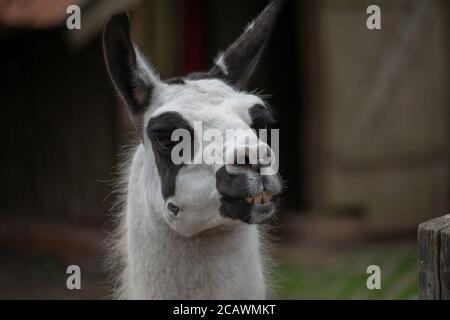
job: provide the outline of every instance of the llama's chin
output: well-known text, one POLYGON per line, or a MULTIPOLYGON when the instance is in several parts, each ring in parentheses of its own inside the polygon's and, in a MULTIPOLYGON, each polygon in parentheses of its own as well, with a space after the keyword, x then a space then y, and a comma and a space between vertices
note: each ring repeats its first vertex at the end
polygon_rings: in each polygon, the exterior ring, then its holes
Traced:
POLYGON ((252 212, 251 214, 249 223, 252 224, 261 224, 268 223, 273 216, 275 215, 276 209, 276 204, 272 202, 271 203, 265 204, 257 204, 253 205, 252 212))

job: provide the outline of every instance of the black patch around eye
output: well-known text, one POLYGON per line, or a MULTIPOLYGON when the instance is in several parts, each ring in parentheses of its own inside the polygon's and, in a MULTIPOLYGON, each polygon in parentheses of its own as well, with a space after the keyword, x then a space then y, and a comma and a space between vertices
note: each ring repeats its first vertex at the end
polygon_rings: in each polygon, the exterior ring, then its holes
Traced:
POLYGON ((161 181, 162 193, 164 200, 175 194, 175 190, 176 178, 179 171, 183 166, 183 164, 178 165, 173 163, 171 156, 171 152, 174 146, 180 142, 172 142, 171 137, 174 130, 181 129, 185 129, 190 133, 191 141, 191 151, 194 147, 194 130, 190 125, 179 113, 173 112, 168 112, 151 119, 148 123, 146 131, 152 146, 155 157, 155 161, 161 181))
POLYGON ((264 106, 260 104, 255 105, 249 109, 249 114, 251 118, 252 122, 251 128, 256 130, 261 129, 269 129, 273 127, 276 122, 274 118, 271 110, 264 106))
POLYGON ((174 146, 179 142, 175 141, 172 141, 170 133, 163 133, 161 134, 157 134, 154 138, 154 140, 157 145, 160 149, 162 151, 171 151, 174 146))

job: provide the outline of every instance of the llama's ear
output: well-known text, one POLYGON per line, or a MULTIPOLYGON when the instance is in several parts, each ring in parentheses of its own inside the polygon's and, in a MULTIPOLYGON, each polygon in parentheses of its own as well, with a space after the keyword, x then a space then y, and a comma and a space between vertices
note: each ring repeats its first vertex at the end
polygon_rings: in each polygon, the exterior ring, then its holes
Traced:
POLYGON ((160 81, 145 61, 135 46, 131 38, 129 17, 127 13, 120 13, 111 17, 104 29, 103 36, 103 47, 106 64, 109 75, 119 96, 127 107, 133 124, 138 131, 141 131, 143 124, 143 115, 150 101, 154 89, 160 81))
POLYGON ((240 89, 245 88, 259 61, 267 44, 284 2, 284 0, 272 0, 260 15, 250 23, 244 32, 224 53, 220 54, 216 60, 215 64, 207 74, 212 77, 222 78, 233 84, 240 89))

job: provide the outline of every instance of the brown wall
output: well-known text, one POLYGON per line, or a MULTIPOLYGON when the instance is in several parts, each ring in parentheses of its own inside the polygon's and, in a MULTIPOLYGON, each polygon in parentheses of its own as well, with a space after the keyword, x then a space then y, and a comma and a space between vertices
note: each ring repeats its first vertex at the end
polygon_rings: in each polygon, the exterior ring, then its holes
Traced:
POLYGON ((414 228, 420 221, 446 213, 449 208, 449 117, 448 60, 449 56, 447 16, 444 1, 345 1, 323 0, 317 3, 315 26, 317 35, 316 52, 309 59, 319 66, 311 76, 316 85, 312 103, 314 109, 310 116, 310 154, 311 192, 314 210, 333 214, 346 213, 360 214, 366 217, 370 228, 378 230, 409 226, 414 228), (369 4, 379 4, 382 10, 382 31, 369 31, 365 25, 367 16, 365 10, 369 4), (421 3, 426 5, 419 9, 421 3))
POLYGON ((90 221, 103 221, 109 204, 102 201, 110 191, 110 187, 106 184, 115 163, 119 137, 116 105, 109 81, 106 76, 103 61, 100 37, 80 51, 70 51, 58 30, 7 34, 2 37, 2 67, 0 104, 2 111, 0 130, 2 138, 2 154, 0 161, 1 192, 0 215, 46 217, 51 218, 90 221))

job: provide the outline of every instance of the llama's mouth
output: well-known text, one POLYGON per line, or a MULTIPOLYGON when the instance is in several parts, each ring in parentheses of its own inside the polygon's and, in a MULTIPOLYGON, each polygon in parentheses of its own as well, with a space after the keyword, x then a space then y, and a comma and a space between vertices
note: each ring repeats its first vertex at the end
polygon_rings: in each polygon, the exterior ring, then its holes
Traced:
POLYGON ((249 204, 256 205, 266 205, 271 203, 271 202, 276 200, 276 195, 273 194, 273 193, 266 191, 263 192, 257 195, 251 197, 247 197, 246 200, 249 204))
POLYGON ((278 200, 276 194, 271 194, 266 191, 265 193, 258 194, 252 197, 233 198, 227 197, 222 197, 220 211, 223 216, 233 219, 237 219, 250 224, 258 224, 267 223, 276 211, 278 200))

